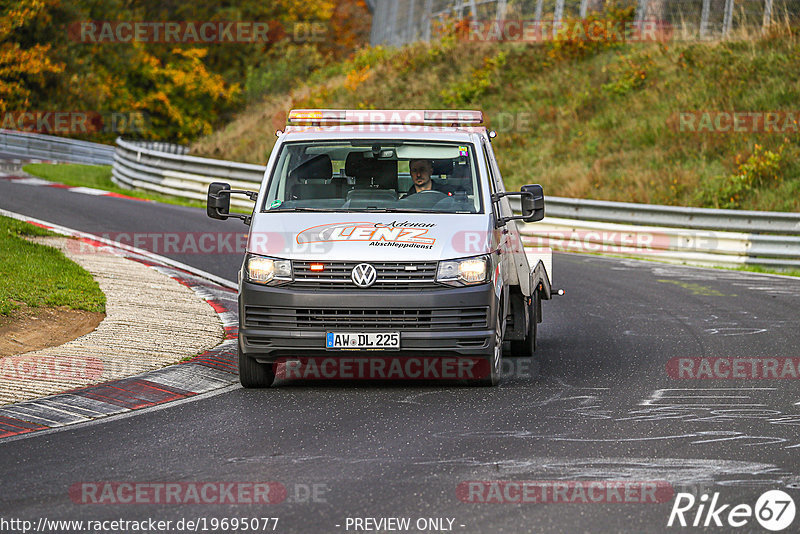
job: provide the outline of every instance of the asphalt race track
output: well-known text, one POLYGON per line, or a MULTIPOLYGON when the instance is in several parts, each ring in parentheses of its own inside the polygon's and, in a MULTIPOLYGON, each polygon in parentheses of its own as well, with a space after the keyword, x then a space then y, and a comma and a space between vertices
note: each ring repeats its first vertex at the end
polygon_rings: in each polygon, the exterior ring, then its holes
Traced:
MULTIPOLYGON (((422 523, 423 530, 473 533, 560 532, 651 532, 700 530, 667 525, 677 492, 718 497, 718 505, 754 504, 764 491, 781 489, 800 502, 800 380, 696 380, 671 378, 666 364, 677 357, 800 357, 800 279, 673 266, 652 262, 557 254, 554 260, 554 286, 566 289, 566 296, 544 303, 537 362, 529 369, 518 359, 507 360, 509 375, 498 389, 429 384, 285 383, 265 391, 232 387, 212 394, 130 414, 0 442, 0 514, 3 518, 77 520, 204 520, 211 531, 212 518, 279 518, 275 533, 357 532, 355 518, 410 518, 413 532, 418 519, 443 519, 443 523, 422 523), (285 500, 275 504, 91 504, 74 492, 84 483, 121 482, 267 482, 279 482, 286 490, 285 500), (659 503, 612 502, 471 502, 459 488, 472 481, 577 481, 657 482, 672 489, 659 503)), ((202 210, 74 193, 58 188, 29 186, 0 179, 0 207, 87 232, 245 232, 239 221, 212 221, 202 210)), ((166 254, 170 257, 233 281, 242 258, 237 254, 166 254)), ((766 532, 752 516, 743 528, 709 527, 708 531, 766 532)), ((693 522, 697 505, 685 517, 693 522)))

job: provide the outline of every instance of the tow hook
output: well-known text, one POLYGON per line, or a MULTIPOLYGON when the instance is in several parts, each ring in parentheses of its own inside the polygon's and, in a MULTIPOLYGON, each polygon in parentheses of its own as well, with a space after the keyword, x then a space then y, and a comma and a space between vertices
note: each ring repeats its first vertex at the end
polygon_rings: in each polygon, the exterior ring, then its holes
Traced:
MULTIPOLYGON (((551 290, 551 295, 554 296, 564 296, 565 294, 565 290, 563 289, 553 289, 555 290, 551 290)), ((532 302, 532 297, 527 297, 526 302, 529 306, 532 302)), ((539 282, 538 289, 540 292, 543 291, 543 284, 539 282)))

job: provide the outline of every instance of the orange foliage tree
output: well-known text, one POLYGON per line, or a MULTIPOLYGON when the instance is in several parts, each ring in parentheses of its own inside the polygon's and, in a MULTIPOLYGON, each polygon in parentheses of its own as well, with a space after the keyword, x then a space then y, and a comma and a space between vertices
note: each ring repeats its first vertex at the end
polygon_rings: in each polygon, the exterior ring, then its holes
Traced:
MULTIPOLYGON (((124 133, 138 137, 184 142, 209 133, 244 103, 242 87, 253 66, 279 77, 287 57, 298 57, 297 53, 283 54, 287 47, 299 50, 299 57, 316 54, 313 66, 322 65, 325 59, 343 54, 368 33, 367 10, 363 0, 272 0, 268 2, 257 0, 189 2, 174 0, 106 0, 95 2, 76 0, 0 0, 0 113, 35 111, 86 111, 102 114, 142 114, 146 120, 143 129, 124 133), (268 42, 228 43, 179 43, 133 42, 99 43, 82 42, 68 31, 69 25, 88 21, 167 22, 267 22, 270 29, 268 42), (328 30, 320 41, 296 43, 298 24, 312 23, 328 30)), ((92 134, 95 139, 110 141, 120 132, 106 129, 92 134)), ((293 76, 303 76, 301 68, 293 76)))
POLYGON ((32 21, 40 18, 49 22, 48 9, 60 0, 18 0, 0 12, 0 112, 30 108, 31 98, 35 91, 43 89, 46 84, 48 76, 63 73, 64 63, 51 59, 51 46, 47 44, 26 44, 19 42, 20 32, 32 21))

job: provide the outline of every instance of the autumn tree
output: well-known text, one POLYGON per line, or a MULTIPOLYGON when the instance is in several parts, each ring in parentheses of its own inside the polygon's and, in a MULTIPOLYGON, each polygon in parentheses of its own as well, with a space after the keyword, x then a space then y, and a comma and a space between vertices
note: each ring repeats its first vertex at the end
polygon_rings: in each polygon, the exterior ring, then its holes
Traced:
MULTIPOLYGON (((270 0, 255 0, 190 2, 173 0, 0 0, 0 111, 88 111, 104 113, 143 113, 148 119, 144 131, 132 132, 141 137, 184 142, 209 133, 245 103, 243 89, 251 76, 280 80, 287 85, 346 52, 366 37, 368 14, 363 0, 270 0), (69 29, 90 21, 133 22, 224 22, 269 23, 268 41, 260 42, 211 43, 199 42, 88 42, 69 29), (326 30, 314 40, 297 42, 298 28, 303 24, 313 24, 326 30)), ((101 140, 112 141, 116 134, 112 131, 100 136, 101 140)))
POLYGON ((56 75, 63 72, 64 64, 53 59, 51 45, 44 43, 37 43, 28 37, 35 32, 38 26, 50 22, 49 12, 60 0, 21 0, 15 1, 3 0, 0 4, 0 112, 30 108, 32 103, 31 99, 46 88, 56 75))

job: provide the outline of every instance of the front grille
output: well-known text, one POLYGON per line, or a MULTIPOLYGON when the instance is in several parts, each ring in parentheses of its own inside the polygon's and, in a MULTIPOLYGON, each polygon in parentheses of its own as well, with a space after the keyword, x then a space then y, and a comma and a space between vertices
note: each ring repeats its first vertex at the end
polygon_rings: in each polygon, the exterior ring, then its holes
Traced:
POLYGON ((361 309, 355 308, 335 309, 299 309, 272 307, 245 306, 245 326, 253 328, 323 330, 328 331, 333 329, 364 330, 390 330, 394 329, 415 330, 450 330, 487 328, 489 307, 425 309, 420 310, 408 309, 361 309))
POLYGON ((442 289, 446 287, 435 283, 435 279, 438 263, 434 262, 398 262, 314 261, 293 261, 294 281, 292 285, 296 288, 303 289, 351 289, 356 287, 351 278, 352 269, 360 263, 368 263, 375 267, 378 275, 375 284, 369 289, 390 290, 417 289, 442 289), (310 267, 312 263, 322 263, 325 271, 319 272, 311 271, 310 267))

